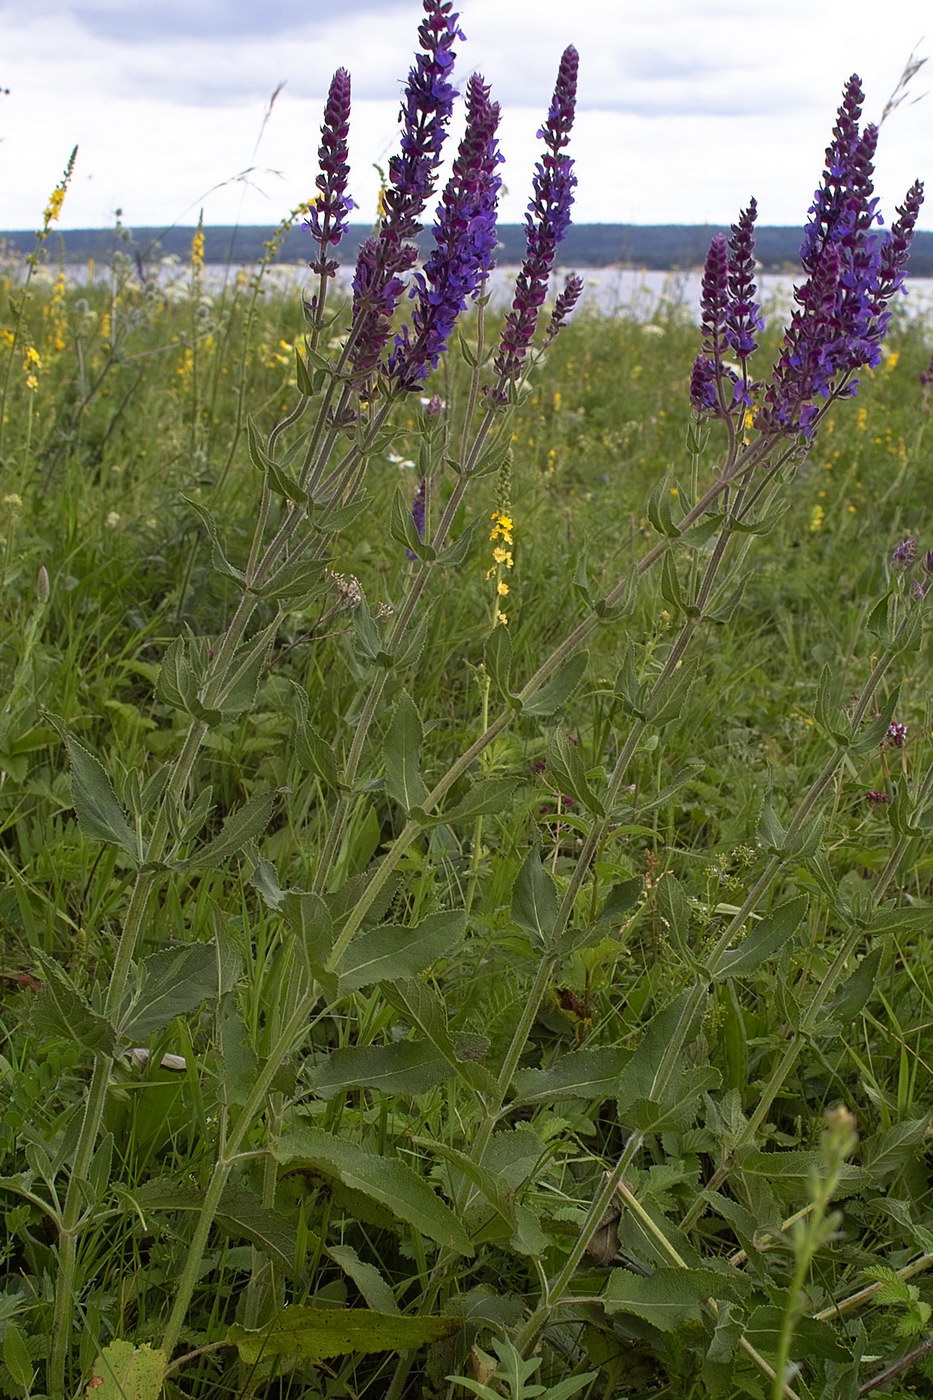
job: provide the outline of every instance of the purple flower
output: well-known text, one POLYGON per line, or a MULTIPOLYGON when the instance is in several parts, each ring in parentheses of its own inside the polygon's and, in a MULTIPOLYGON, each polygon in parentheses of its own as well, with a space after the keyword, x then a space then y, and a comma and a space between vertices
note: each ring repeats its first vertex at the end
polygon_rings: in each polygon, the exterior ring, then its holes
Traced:
POLYGON ((562 153, 568 142, 574 116, 578 65, 578 52, 570 45, 563 54, 547 121, 537 134, 544 140, 546 151, 537 166, 533 182, 533 196, 526 213, 526 256, 517 278, 512 307, 507 316, 494 366, 498 379, 497 385, 487 392, 493 401, 503 405, 507 400, 507 384, 519 377, 527 351, 535 332, 539 310, 547 295, 549 278, 557 247, 567 230, 576 182, 572 158, 562 153))
POLYGON ((885 792, 876 790, 868 790, 865 794, 866 799, 873 805, 880 805, 887 804, 890 800, 888 796, 885 792))
POLYGON ((906 742, 907 730, 906 725, 896 722, 891 722, 886 734, 886 743, 891 747, 898 748, 902 748, 906 742))
POLYGON ((422 272, 415 275, 411 296, 417 298, 410 329, 406 325, 397 337, 388 365, 389 380, 406 391, 418 388, 444 352, 458 315, 465 309, 468 299, 476 295, 492 267, 496 240, 496 208, 501 179, 496 169, 502 161, 496 137, 500 105, 489 101, 489 90, 478 73, 469 80, 467 96, 467 126, 435 219, 435 246, 422 272))
POLYGON ((759 415, 759 427, 811 438, 821 409, 816 401, 856 394, 858 383, 852 373, 862 365, 878 365, 881 343, 889 325, 888 300, 903 286, 904 272, 924 187, 917 181, 908 193, 896 223, 887 238, 872 226, 881 222, 872 182, 877 129, 870 125, 859 133, 863 95, 857 75, 847 83, 826 157, 822 182, 815 194, 801 250, 801 262, 808 280, 794 292, 797 305, 759 415))
POLYGON ((690 401, 697 413, 714 413, 718 405, 716 382, 716 366, 713 360, 701 354, 695 359, 690 380, 690 401))
POLYGON ((557 296, 549 322, 546 334, 546 343, 550 344, 557 336, 572 312, 583 291, 584 283, 582 278, 575 274, 570 274, 565 280, 563 289, 557 296))
POLYGON ((764 329, 764 323, 756 297, 754 245, 754 225, 757 215, 757 201, 752 198, 747 209, 742 212, 737 223, 731 226, 728 261, 728 284, 729 300, 725 323, 726 338, 736 357, 743 365, 757 347, 755 332, 764 329))
POLYGON ((380 233, 382 237, 399 241, 411 238, 421 230, 418 219, 430 197, 456 92, 449 80, 454 61, 453 46, 455 39, 465 37, 458 27, 458 14, 452 11, 452 0, 424 0, 424 18, 418 31, 422 49, 410 70, 399 117, 402 128, 401 152, 389 160, 389 185, 384 197, 385 215, 380 233))
POLYGON ((350 362, 358 380, 364 383, 377 364, 390 335, 392 317, 404 287, 403 277, 415 263, 418 249, 406 241, 420 232, 419 218, 433 190, 446 129, 456 92, 449 80, 455 39, 464 37, 457 26, 458 14, 452 13, 451 0, 424 0, 424 18, 418 32, 422 47, 409 74, 399 118, 402 127, 401 152, 389 161, 389 185, 383 197, 385 213, 377 234, 361 246, 353 283, 353 324, 350 362))
POLYGON ((695 363, 691 384, 691 400, 698 413, 729 415, 738 407, 751 406, 752 401, 744 364, 756 348, 754 333, 764 325, 756 298, 754 246, 754 224, 757 214, 757 204, 753 198, 731 230, 730 238, 718 233, 712 239, 705 264, 701 292, 701 310, 702 350, 695 363), (743 365, 743 378, 723 362, 728 348, 743 365))
POLYGON ((891 563, 898 565, 909 565, 914 561, 917 551, 917 544, 915 539, 911 538, 907 538, 900 543, 892 552, 891 557, 891 563))
POLYGON ((922 567, 927 574, 933 575, 933 550, 927 551, 922 562, 922 567))
POLYGON ((319 255, 310 265, 313 271, 324 277, 332 277, 337 269, 337 262, 327 257, 327 247, 338 245, 345 231, 350 210, 356 205, 345 193, 350 167, 347 163, 351 88, 350 74, 340 67, 332 78, 324 114, 319 151, 320 173, 315 181, 320 193, 304 225, 319 246, 319 255))

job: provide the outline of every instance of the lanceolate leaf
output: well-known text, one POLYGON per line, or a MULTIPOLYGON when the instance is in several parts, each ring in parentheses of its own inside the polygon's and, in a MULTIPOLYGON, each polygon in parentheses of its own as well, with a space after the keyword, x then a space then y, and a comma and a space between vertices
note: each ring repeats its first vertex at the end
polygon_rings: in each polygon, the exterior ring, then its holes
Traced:
POLYGON ((546 945, 549 941, 556 922, 559 908, 557 894, 553 881, 542 866, 539 849, 536 845, 529 853, 520 870, 513 888, 511 905, 512 919, 541 945, 546 945))
POLYGON ((120 1033, 122 1037, 137 1042, 162 1029, 177 1016, 193 1010, 217 992, 217 951, 214 944, 204 943, 169 948, 147 958, 142 965, 140 986, 121 1017, 120 1033))
POLYGON ((327 1248, 327 1254, 352 1280, 362 1295, 368 1307, 373 1310, 385 1314, 398 1314, 398 1306, 391 1288, 377 1268, 371 1264, 362 1260, 352 1247, 344 1245, 335 1245, 327 1248))
POLYGON ((182 870, 216 867, 241 850, 246 843, 262 833, 267 827, 279 795, 276 789, 256 795, 226 818, 217 836, 202 847, 192 856, 175 864, 175 868, 182 870))
POLYGON ((402 691, 385 740, 386 791, 408 813, 423 802, 427 791, 420 774, 420 750, 423 736, 421 721, 417 709, 407 693, 402 691))
POLYGON ((581 681, 588 665, 588 652, 582 651, 574 654, 560 666, 553 676, 521 703, 524 714, 548 716, 553 714, 567 702, 581 681))
POLYGON ((110 1022, 93 1010, 64 970, 53 960, 34 950, 33 954, 42 973, 42 988, 31 1008, 30 1025, 32 1029, 65 1039, 73 1040, 85 1050, 93 1053, 112 1054, 116 1045, 116 1034, 110 1022))
POLYGON ((603 1099, 615 1095, 620 1074, 631 1057, 630 1051, 615 1046, 574 1051, 561 1057, 548 1069, 524 1069, 517 1072, 513 1080, 517 1104, 540 1103, 559 1098, 603 1099))
POLYGON ((360 1352, 409 1351, 452 1335, 462 1329, 462 1319, 451 1317, 418 1317, 361 1310, 302 1307, 293 1304, 280 1310, 271 1326, 260 1330, 249 1330, 237 1324, 230 1328, 226 1339, 238 1348, 241 1359, 251 1365, 270 1357, 281 1357, 314 1362, 330 1357, 360 1352))
POLYGON ((338 966, 332 970, 339 975, 341 992, 351 991, 383 981, 392 981, 417 975, 451 950, 465 936, 466 916, 463 910, 438 911, 413 927, 386 924, 361 932, 349 945, 338 966))
POLYGON ((145 854, 117 799, 109 777, 99 759, 66 732, 63 737, 70 763, 75 814, 82 829, 88 836, 117 845, 136 860, 142 860, 145 854))
POLYGON ((300 1127, 286 1134, 272 1144, 272 1152, 278 1162, 287 1168, 312 1170, 329 1177, 387 1207, 392 1214, 436 1242, 465 1255, 473 1254, 473 1246, 458 1218, 427 1183, 402 1161, 369 1153, 359 1145, 311 1127, 300 1127))
POLYGON ((401 1041, 390 1045, 350 1047, 336 1050, 326 1059, 305 1073, 304 1080, 321 1098, 329 1099, 347 1088, 362 1087, 390 1094, 417 1095, 428 1091, 452 1076, 453 1070, 430 1043, 425 1041, 401 1041))
POLYGON ((800 896, 786 902, 756 925, 751 934, 736 948, 725 953, 711 973, 718 980, 728 977, 746 975, 774 956, 798 931, 807 913, 808 901, 807 896, 800 896))
POLYGON ((681 1269, 673 1268, 658 1268, 649 1278, 621 1268, 612 1271, 603 1296, 603 1305, 607 1313, 625 1313, 637 1316, 662 1331, 671 1330, 686 1318, 691 1311, 710 1298, 728 1300, 739 1296, 747 1282, 739 1273, 734 1279, 709 1269, 681 1269))
MULTIPOLYGON (((224 1191, 216 1218, 217 1227, 230 1238, 247 1240, 272 1258, 290 1274, 294 1268, 297 1244, 294 1226, 285 1217, 263 1205, 253 1193, 242 1187, 230 1186, 224 1191)), ((132 1192, 132 1199, 144 1216, 151 1211, 182 1211, 200 1213, 204 1207, 205 1193, 201 1188, 154 1177, 132 1192)))
POLYGON ((495 1093, 496 1080, 484 1066, 476 1062, 486 1051, 489 1042, 480 1037, 470 1038, 460 1033, 454 1037, 448 1029, 446 1007, 437 992, 425 982, 413 978, 383 984, 383 994, 390 1003, 397 1008, 413 1027, 420 1031, 445 1061, 466 1082, 481 1093, 495 1093))

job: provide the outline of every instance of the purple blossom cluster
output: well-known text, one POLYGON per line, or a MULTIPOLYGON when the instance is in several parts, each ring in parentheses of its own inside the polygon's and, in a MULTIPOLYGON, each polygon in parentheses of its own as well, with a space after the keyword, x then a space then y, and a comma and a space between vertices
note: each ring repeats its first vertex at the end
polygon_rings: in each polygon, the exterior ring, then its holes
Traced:
POLYGON ((418 30, 421 48, 409 73, 399 119, 402 129, 400 152, 389 161, 389 184, 383 196, 384 214, 378 233, 364 242, 358 255, 353 284, 353 341, 349 360, 358 380, 365 382, 376 367, 391 333, 391 322, 405 285, 404 276, 416 261, 417 249, 408 241, 421 230, 420 217, 432 193, 454 99, 458 95, 450 81, 456 38, 463 38, 451 0, 424 0, 424 18, 418 30))
MULTIPOLYGON (((545 299, 557 248, 568 227, 576 182, 572 158, 565 154, 575 113, 578 58, 577 50, 570 45, 563 54, 547 120, 537 134, 545 143, 545 153, 537 165, 533 183, 533 196, 526 213, 526 255, 517 279, 515 292, 494 363, 498 383, 489 392, 490 399, 501 404, 507 402, 507 385, 520 376, 526 354, 536 329, 539 310, 545 299)), ((579 295, 575 285, 565 287, 564 319, 579 295)))
POLYGON ((757 202, 753 198, 727 236, 716 234, 711 242, 704 269, 701 291, 702 350, 695 360, 691 376, 690 397, 695 410, 700 413, 728 416, 738 410, 752 405, 746 362, 758 346, 754 335, 765 326, 756 297, 754 246, 754 225, 757 214, 757 202), (741 375, 724 360, 730 350, 741 367, 741 375))
MULTIPOLYGON (((429 487, 427 478, 422 477, 411 504, 411 520, 419 538, 424 539, 426 524, 427 496, 429 487)), ((406 558, 412 561, 416 561, 417 557, 413 550, 405 549, 406 558)))
POLYGON ((479 74, 472 75, 467 87, 467 126, 436 216, 434 248, 422 272, 416 274, 410 295, 417 299, 410 328, 406 325, 397 336, 387 365, 389 381, 402 390, 419 389, 431 368, 437 367, 459 314, 465 309, 469 298, 476 295, 492 268, 497 239, 496 229, 497 197, 502 182, 497 170, 503 159, 498 149, 497 132, 500 110, 498 104, 490 101, 489 89, 479 74))
POLYGON ((796 307, 759 412, 758 425, 768 430, 811 438, 826 401, 856 393, 858 384, 853 372, 862 366, 876 366, 880 359, 880 347, 890 321, 889 302, 903 288, 907 259, 923 195, 923 184, 916 182, 897 211, 898 218, 887 236, 874 226, 881 223, 873 188, 873 163, 878 130, 870 124, 860 131, 863 95, 859 79, 854 74, 846 85, 826 157, 822 182, 815 194, 800 256, 807 280, 795 292, 796 307))
POLYGON ((328 249, 338 245, 345 232, 350 211, 356 206, 346 193, 349 172, 348 157, 348 141, 351 95, 350 73, 340 67, 332 79, 324 112, 319 151, 320 172, 316 180, 319 194, 304 225, 319 246, 318 256, 310 265, 313 271, 324 277, 333 277, 339 264, 328 256, 328 249))

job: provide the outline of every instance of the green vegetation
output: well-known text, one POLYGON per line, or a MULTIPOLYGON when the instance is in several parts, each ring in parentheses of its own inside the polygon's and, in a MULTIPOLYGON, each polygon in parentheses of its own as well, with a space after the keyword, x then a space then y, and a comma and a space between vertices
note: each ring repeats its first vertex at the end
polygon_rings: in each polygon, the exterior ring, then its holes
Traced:
MULTIPOLYGON (((300 306, 241 274, 218 296, 202 291, 197 256, 173 288, 158 288, 119 254, 109 282, 82 291, 37 262, 26 290, 6 282, 1 340, 0 918, 4 1012, 0 1137, 6 1276, 0 1295, 0 1393, 12 1397, 452 1397, 849 1397, 864 1392, 923 1393, 933 1291, 933 1211, 927 1158, 931 1118, 933 678, 921 557, 933 544, 931 427, 918 380, 931 355, 922 324, 900 321, 856 400, 835 405, 811 449, 776 468, 753 512, 737 490, 716 499, 688 535, 679 523, 716 478, 723 443, 695 427, 686 392, 697 333, 676 316, 641 325, 579 312, 481 457, 438 563, 420 563, 407 509, 424 474, 430 532, 452 495, 476 360, 494 337, 470 321, 438 382, 440 418, 406 399, 368 441, 366 470, 311 519, 313 548, 246 593, 261 536, 299 515, 301 432, 273 425, 324 388, 314 358, 295 375, 305 329, 300 306), (918 565, 898 572, 890 552, 907 535, 919 540, 918 565), (561 647, 583 625, 587 651, 561 647), (392 637, 411 597, 412 627, 392 637)), ((343 325, 337 319, 317 352, 334 357, 343 325)))

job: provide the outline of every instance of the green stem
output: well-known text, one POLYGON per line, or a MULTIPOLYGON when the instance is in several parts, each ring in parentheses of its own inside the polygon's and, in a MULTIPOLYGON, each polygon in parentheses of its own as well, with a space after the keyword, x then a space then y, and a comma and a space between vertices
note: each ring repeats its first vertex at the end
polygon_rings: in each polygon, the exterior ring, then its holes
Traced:
POLYGON ((176 1295, 161 1345, 169 1359, 177 1345, 197 1283, 208 1239, 230 1171, 240 1152, 240 1148, 262 1109, 279 1068, 307 1032, 309 1015, 318 995, 313 987, 298 1002, 292 1015, 283 1028, 277 1044, 266 1059, 224 1145, 222 1154, 216 1162, 178 1283, 176 1295))

